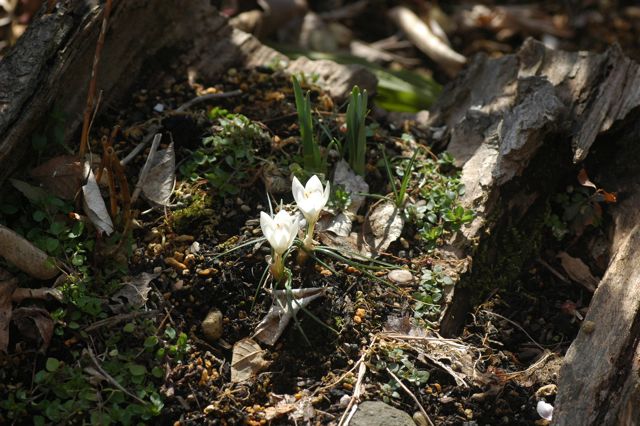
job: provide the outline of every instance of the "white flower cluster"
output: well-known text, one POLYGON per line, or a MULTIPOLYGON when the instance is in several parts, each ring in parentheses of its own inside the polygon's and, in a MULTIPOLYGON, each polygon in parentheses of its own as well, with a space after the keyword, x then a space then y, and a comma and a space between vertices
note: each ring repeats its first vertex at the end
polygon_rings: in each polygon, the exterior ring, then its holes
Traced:
MULTIPOLYGON (((272 270, 276 279, 280 278, 284 264, 284 255, 291 246, 299 231, 299 224, 295 217, 284 210, 272 217, 265 212, 261 212, 260 223, 263 234, 273 249, 272 270)), ((298 208, 306 219, 308 226, 303 243, 304 248, 310 251, 313 247, 313 231, 320 214, 329 199, 330 187, 328 181, 324 189, 319 178, 315 174, 308 181, 304 187, 296 177, 293 178, 292 189, 293 196, 298 208)))

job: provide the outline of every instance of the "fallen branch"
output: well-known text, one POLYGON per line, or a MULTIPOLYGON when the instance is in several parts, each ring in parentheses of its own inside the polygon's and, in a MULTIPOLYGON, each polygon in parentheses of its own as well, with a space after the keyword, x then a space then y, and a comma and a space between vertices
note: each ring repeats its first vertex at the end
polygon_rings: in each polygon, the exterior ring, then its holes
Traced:
POLYGON ((179 112, 183 112, 195 105, 212 100, 225 98, 237 96, 242 94, 242 90, 234 90, 229 92, 207 94, 193 98, 180 106, 174 111, 179 112))
POLYGON ((406 35, 413 44, 420 50, 441 66, 450 76, 454 76, 466 62, 466 58, 462 55, 452 49, 439 38, 433 32, 424 22, 409 9, 403 6, 398 6, 388 11, 389 16, 394 22, 406 35))

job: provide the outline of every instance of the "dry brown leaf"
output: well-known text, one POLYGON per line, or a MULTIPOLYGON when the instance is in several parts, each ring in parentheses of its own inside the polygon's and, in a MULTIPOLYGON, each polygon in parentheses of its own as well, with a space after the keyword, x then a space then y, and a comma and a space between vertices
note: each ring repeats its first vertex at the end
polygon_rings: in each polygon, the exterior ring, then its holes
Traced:
POLYGON ((59 271, 46 253, 38 248, 18 234, 0 224, 0 256, 5 258, 7 261, 32 277, 43 280, 52 279, 58 275, 59 271))
POLYGON ((274 299, 270 310, 257 327, 253 337, 262 342, 269 345, 275 344, 292 318, 300 309, 305 307, 314 300, 323 295, 325 290, 324 288, 305 288, 291 290, 291 296, 295 299, 290 301, 291 309, 289 309, 288 297, 287 290, 278 290, 274 291, 274 299))
POLYGON ((49 195, 45 189, 35 186, 23 181, 16 179, 10 179, 13 186, 25 196, 29 200, 33 202, 40 202, 45 199, 49 195))
POLYGON ((351 233, 353 222, 351 218, 352 214, 348 212, 339 212, 338 214, 334 215, 329 214, 322 217, 317 224, 317 231, 321 233, 325 232, 329 232, 339 237, 347 237, 351 233))
POLYGON ((579 173, 578 172, 577 178, 581 186, 590 187, 597 190, 598 189, 596 185, 592 182, 590 180, 588 176, 585 168, 582 168, 579 173))
POLYGON ((69 155, 65 155, 52 158, 46 162, 30 171, 30 175, 52 194, 60 198, 68 200, 73 200, 81 188, 84 178, 83 173, 84 169, 78 157, 69 155))
POLYGON ((158 277, 158 274, 144 272, 133 277, 128 281, 123 283, 122 288, 110 298, 118 303, 115 310, 121 310, 118 308, 131 307, 138 308, 144 306, 148 298, 148 294, 150 290, 150 282, 158 277), (125 300, 126 304, 121 303, 125 300))
POLYGON ((365 201, 365 196, 360 194, 365 194, 369 192, 369 187, 364 178, 353 171, 345 160, 340 160, 336 165, 332 186, 334 188, 341 186, 349 193, 351 202, 346 209, 355 215, 365 201))
POLYGON ((265 408, 265 420, 270 421, 288 414, 288 419, 296 424, 302 420, 309 422, 315 415, 315 410, 312 404, 312 399, 308 392, 305 390, 296 396, 287 394, 282 395, 270 393, 269 398, 273 406, 265 408))
POLYGON ((404 221, 401 210, 392 202, 384 200, 374 205, 371 212, 366 219, 363 228, 363 238, 366 243, 369 252, 371 256, 375 256, 386 250, 391 243, 400 237, 404 226, 404 221))
POLYGON ((12 320, 20 332, 22 336, 34 342, 38 342, 40 347, 39 350, 44 353, 49 345, 54 329, 54 323, 48 311, 42 308, 30 307, 22 307, 14 310, 12 314, 12 320))
POLYGON ((357 175, 350 167, 346 161, 340 160, 336 166, 332 183, 333 188, 341 187, 350 194, 350 203, 347 207, 346 211, 338 213, 334 215, 325 215, 318 221, 317 228, 320 235, 320 240, 327 244, 341 247, 350 251, 359 252, 355 248, 358 237, 355 233, 352 237, 351 232, 353 224, 353 220, 365 200, 364 194, 368 193, 369 187, 362 176, 357 175), (342 240, 346 238, 353 241, 345 243, 342 240))
POLYGON ((338 249, 342 255, 355 260, 365 260, 376 257, 387 249, 389 245, 401 235, 404 224, 404 220, 400 211, 392 202, 385 202, 373 208, 372 214, 368 216, 360 233, 352 232, 346 237, 333 235, 333 233, 323 232, 319 234, 320 240, 326 245, 338 249))
POLYGON ((164 206, 168 204, 174 188, 175 182, 175 156, 174 145, 172 142, 165 150, 157 150, 150 160, 150 167, 142 185, 142 191, 146 199, 157 205, 164 206))
POLYGON ((82 187, 83 197, 83 208, 87 216, 96 228, 99 233, 105 233, 110 236, 114 229, 111 218, 109 214, 95 177, 92 171, 88 169, 88 165, 86 165, 84 170, 88 172, 88 176, 86 184, 82 187))
POLYGON ((589 268, 581 259, 570 256, 567 252, 560 252, 557 256, 560 260, 562 267, 569 277, 572 280, 582 285, 591 292, 594 292, 600 280, 593 276, 589 268))
POLYGON ((256 342, 250 338, 245 338, 235 343, 233 349, 231 368, 231 382, 236 383, 242 382, 252 378, 259 372, 267 368, 270 363, 263 358, 264 352, 256 342))

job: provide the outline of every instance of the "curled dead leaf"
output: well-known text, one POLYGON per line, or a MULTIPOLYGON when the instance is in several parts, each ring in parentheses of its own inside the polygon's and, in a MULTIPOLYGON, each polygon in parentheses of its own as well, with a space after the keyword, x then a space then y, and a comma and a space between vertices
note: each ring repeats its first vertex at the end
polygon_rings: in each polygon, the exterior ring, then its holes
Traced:
POLYGON ((128 281, 124 282, 121 289, 112 296, 111 299, 117 302, 116 308, 125 307, 122 303, 122 300, 125 300, 127 306, 138 308, 144 306, 148 298, 148 294, 150 290, 150 282, 160 276, 157 274, 144 272, 133 277, 128 281))
POLYGON ((582 168, 579 173, 578 172, 577 178, 581 186, 590 187, 597 190, 598 189, 596 185, 592 182, 590 180, 588 176, 585 168, 582 168))
POLYGON ((557 256, 560 260, 562 267, 569 277, 572 280, 582 285, 591 292, 594 292, 600 280, 593 276, 589 268, 581 259, 570 256, 567 252, 560 252, 557 256))
POLYGON ((23 307, 14 310, 12 314, 12 320, 20 332, 22 336, 38 344, 40 352, 45 352, 48 347, 52 337, 54 328, 54 323, 48 311, 44 309, 35 307, 23 307))
POLYGON ((233 347, 231 370, 231 382, 236 383, 242 382, 252 378, 259 372, 267 368, 270 363, 264 359, 264 352, 256 342, 250 338, 245 338, 235 343, 233 347))
POLYGON ((92 224, 95 226, 99 233, 105 233, 109 235, 113 232, 114 228, 113 224, 95 177, 92 171, 88 169, 88 164, 85 165, 85 169, 88 173, 87 182, 82 188, 83 196, 83 208, 92 224))
POLYGON ((52 279, 58 275, 59 271, 55 264, 49 260, 49 256, 30 242, 12 230, 0 224, 0 256, 4 258, 22 271, 35 278, 43 280, 52 279))
POLYGON ((145 180, 141 183, 143 195, 146 199, 157 205, 162 206, 168 205, 171 196, 175 185, 175 157, 174 144, 170 143, 166 149, 156 151, 152 157, 148 158, 149 166, 146 176, 140 178, 145 180))
POLYGON ((285 290, 278 290, 274 291, 274 296, 272 305, 269 311, 257 327, 253 337, 262 342, 269 345, 274 345, 284 331, 291 319, 300 309, 305 307, 311 302, 324 294, 325 288, 304 288, 291 290, 291 295, 285 290), (294 299, 289 303, 287 299, 289 296, 294 299))
POLYGON ((79 157, 68 155, 63 155, 51 159, 30 171, 30 175, 35 179, 48 191, 52 194, 60 198, 68 200, 73 200, 78 193, 82 185, 84 177, 83 173, 84 169, 79 157))

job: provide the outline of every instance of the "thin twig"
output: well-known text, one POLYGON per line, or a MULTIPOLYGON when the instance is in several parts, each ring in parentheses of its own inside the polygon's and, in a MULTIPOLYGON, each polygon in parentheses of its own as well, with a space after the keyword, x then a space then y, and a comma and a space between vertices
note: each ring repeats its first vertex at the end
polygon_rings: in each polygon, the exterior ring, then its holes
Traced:
POLYGON ((348 426, 351 419, 357 410, 360 398, 362 391, 362 384, 366 371, 366 365, 364 362, 360 362, 359 366, 358 375, 356 383, 353 394, 338 424, 338 426, 348 426))
POLYGON ((157 124, 152 124, 148 130, 148 132, 140 143, 119 163, 124 166, 126 165, 135 158, 154 137, 158 132, 160 130, 161 126, 157 124))
POLYGON ((554 268, 547 262, 541 258, 539 258, 535 260, 543 266, 559 279, 564 282, 568 284, 570 283, 570 281, 558 271, 554 268))
POLYGON ((504 320, 510 323, 522 331, 531 341, 536 346, 543 351, 545 351, 545 348, 534 339, 524 328, 514 321, 499 314, 486 310, 482 310, 482 312, 495 316, 504 320))
POLYGON ((86 105, 83 118, 83 125, 79 153, 80 159, 84 158, 88 145, 90 122, 91 124, 91 116, 94 109, 94 104, 96 92, 98 68, 106 34, 108 21, 111 12, 112 0, 106 0, 101 28, 96 47, 93 63, 86 105))
POLYGON ((156 310, 152 310, 148 311, 136 311, 129 313, 116 315, 96 322, 88 326, 84 330, 86 333, 90 332, 105 326, 114 326, 119 323, 125 321, 141 316, 149 316, 157 314, 159 312, 156 310))
POLYGON ((431 420, 423 407, 420 403, 416 396, 410 391, 396 375, 387 368, 386 369, 387 372, 414 401, 417 405, 430 426, 434 426, 434 424, 431 420))
POLYGON ((114 386, 132 398, 144 405, 148 404, 147 402, 141 399, 129 391, 125 388, 116 380, 103 369, 99 363, 92 349, 88 345, 87 350, 92 361, 97 370, 114 386))
POLYGON ((317 395, 320 392, 331 388, 335 386, 341 382, 354 371, 359 367, 360 363, 363 363, 378 338, 375 334, 369 346, 364 352, 357 362, 347 371, 337 379, 331 383, 323 386, 315 390, 312 395, 313 396, 317 395))
POLYGON ((241 95, 243 92, 240 90, 236 90, 228 92, 208 94, 202 95, 194 98, 188 101, 177 108, 174 112, 183 112, 193 106, 197 104, 205 102, 211 100, 231 97, 241 95))

